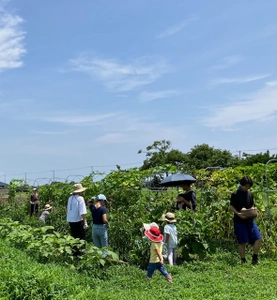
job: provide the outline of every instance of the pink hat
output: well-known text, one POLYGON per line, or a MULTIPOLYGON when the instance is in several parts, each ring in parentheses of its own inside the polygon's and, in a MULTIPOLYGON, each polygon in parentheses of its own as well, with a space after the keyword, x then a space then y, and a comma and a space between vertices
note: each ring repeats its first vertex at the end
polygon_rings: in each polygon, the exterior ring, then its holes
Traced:
POLYGON ((145 231, 145 235, 152 241, 155 242, 159 242, 163 241, 163 235, 161 233, 160 229, 156 227, 154 227, 150 228, 151 229, 145 231))

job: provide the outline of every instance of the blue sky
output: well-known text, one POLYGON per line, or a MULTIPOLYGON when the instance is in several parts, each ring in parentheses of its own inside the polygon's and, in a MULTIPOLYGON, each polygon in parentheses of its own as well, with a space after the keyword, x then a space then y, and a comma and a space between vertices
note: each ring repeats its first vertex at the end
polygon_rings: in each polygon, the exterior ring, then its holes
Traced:
POLYGON ((36 1, 32 0, 0 0, 0 90, 1 150, 0 181, 26 177, 28 181, 40 178, 52 178, 54 169, 56 178, 64 178, 73 174, 88 175, 91 169, 107 172, 117 164, 127 168, 141 165, 145 155, 136 153, 156 140, 169 139, 174 147, 186 153, 197 144, 206 143, 217 148, 230 150, 234 155, 239 150, 264 150, 277 148, 276 136, 277 88, 277 0, 257 1, 205 1, 105 0, 101 1, 85 0, 36 1))

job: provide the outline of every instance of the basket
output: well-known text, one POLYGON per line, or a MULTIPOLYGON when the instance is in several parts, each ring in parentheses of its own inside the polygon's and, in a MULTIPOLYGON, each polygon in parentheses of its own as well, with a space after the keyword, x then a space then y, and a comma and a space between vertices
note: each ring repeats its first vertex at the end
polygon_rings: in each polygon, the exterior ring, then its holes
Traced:
POLYGON ((243 209, 239 212, 241 213, 248 219, 254 219, 258 216, 258 212, 256 208, 249 208, 251 209, 241 208, 243 209))

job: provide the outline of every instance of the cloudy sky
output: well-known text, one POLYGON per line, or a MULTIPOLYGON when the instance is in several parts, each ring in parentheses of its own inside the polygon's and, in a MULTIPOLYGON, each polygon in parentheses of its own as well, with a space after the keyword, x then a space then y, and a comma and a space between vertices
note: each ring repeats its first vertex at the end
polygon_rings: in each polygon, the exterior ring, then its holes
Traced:
POLYGON ((91 169, 107 172, 117 164, 127 168, 141 165, 145 155, 136 153, 156 140, 169 139, 175 148, 187 153, 194 145, 206 143, 217 148, 230 150, 235 155, 240 149, 254 153, 277 148, 276 134, 277 90, 277 0, 258 1, 240 0, 236 1, 208 0, 191 1, 175 0, 170 1, 146 0, 102 0, 59 0, 38 1, 34 0, 0 0, 0 120, 1 146, 0 181, 26 177, 29 181, 39 178, 65 178, 73 174, 88 175, 91 169))

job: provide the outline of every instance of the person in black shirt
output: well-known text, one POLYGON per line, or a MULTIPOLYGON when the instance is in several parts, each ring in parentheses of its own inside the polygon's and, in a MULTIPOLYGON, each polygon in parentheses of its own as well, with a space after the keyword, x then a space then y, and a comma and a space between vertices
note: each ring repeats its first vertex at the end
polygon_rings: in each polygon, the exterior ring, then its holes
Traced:
POLYGON ((255 207, 253 195, 249 190, 250 187, 252 187, 253 183, 252 179, 248 176, 244 176, 240 181, 240 185, 238 189, 232 193, 230 203, 230 209, 234 214, 234 228, 236 237, 239 245, 238 249, 242 264, 246 262, 245 253, 245 248, 247 243, 253 245, 253 249, 254 253, 252 257, 252 264, 258 264, 258 255, 261 245, 262 237, 256 223, 253 219, 248 219, 241 213, 242 207, 247 209, 255 207))
POLYGON ((191 189, 190 182, 183 184, 182 187, 184 191, 184 193, 182 193, 178 194, 177 198, 177 202, 176 207, 177 210, 182 209, 186 210, 187 208, 193 210, 191 211, 195 211, 196 209, 196 193, 191 189))
POLYGON ((107 229, 109 228, 109 223, 107 217, 107 210, 105 206, 107 202, 105 195, 101 194, 99 194, 96 198, 96 202, 97 203, 93 204, 93 199, 88 202, 90 211, 91 211, 92 215, 93 224, 92 229, 92 235, 93 243, 96 247, 101 248, 105 248, 103 252, 103 255, 104 259, 107 255, 108 239, 108 233, 107 229))

